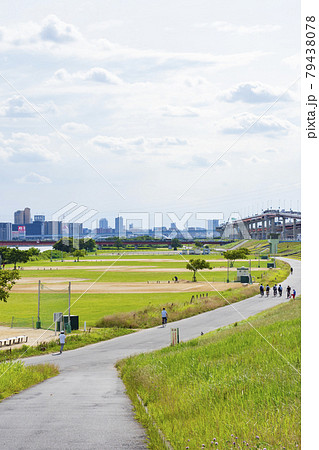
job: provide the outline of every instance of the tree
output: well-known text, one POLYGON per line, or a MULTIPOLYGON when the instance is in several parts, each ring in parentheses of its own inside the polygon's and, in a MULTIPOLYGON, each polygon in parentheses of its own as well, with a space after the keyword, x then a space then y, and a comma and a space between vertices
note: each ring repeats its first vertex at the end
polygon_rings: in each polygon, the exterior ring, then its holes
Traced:
POLYGON ((195 259, 190 259, 186 266, 186 269, 193 271, 193 282, 196 282, 196 272, 199 270, 205 269, 206 268, 211 269, 209 262, 208 262, 203 259, 199 259, 193 260, 195 259))
POLYGON ((0 270, 0 301, 8 302, 7 301, 7 300, 9 296, 9 292, 12 288, 16 281, 16 280, 20 278, 19 272, 16 270, 0 270))
POLYGON ((121 247, 125 246, 124 245, 123 241, 119 238, 117 238, 119 237, 115 238, 115 240, 114 244, 117 248, 118 249, 121 247))
POLYGON ((2 262, 2 264, 13 264, 14 266, 14 270, 16 269, 17 263, 26 263, 29 259, 34 253, 32 251, 28 250, 20 250, 17 248, 15 248, 1 247, 0 251, 2 262))
POLYGON ((247 257, 250 253, 250 251, 246 248, 240 248, 238 249, 225 251, 223 254, 224 258, 230 261, 231 261, 231 267, 232 267, 235 260, 238 259, 247 259, 247 257))
POLYGON ((36 256, 38 256, 40 254, 40 250, 34 247, 31 247, 31 248, 27 250, 29 255, 29 258, 36 256))
POLYGON ((65 237, 61 239, 54 244, 53 243, 53 247, 56 251, 57 250, 68 253, 72 253, 75 249, 73 242, 73 238, 69 238, 65 237))
POLYGON ((177 250, 177 248, 182 246, 181 242, 176 238, 173 238, 171 241, 171 247, 175 250, 177 250))
POLYGON ((87 251, 88 252, 93 252, 96 248, 96 241, 91 238, 89 239, 81 239, 80 242, 80 249, 83 249, 87 251))
POLYGON ((77 257, 77 261, 79 262, 79 258, 82 257, 84 257, 86 255, 86 251, 83 249, 81 250, 77 249, 72 252, 72 254, 76 259, 77 257))
POLYGON ((203 247, 202 241, 201 243, 199 240, 196 240, 194 241, 195 247, 199 248, 203 247))

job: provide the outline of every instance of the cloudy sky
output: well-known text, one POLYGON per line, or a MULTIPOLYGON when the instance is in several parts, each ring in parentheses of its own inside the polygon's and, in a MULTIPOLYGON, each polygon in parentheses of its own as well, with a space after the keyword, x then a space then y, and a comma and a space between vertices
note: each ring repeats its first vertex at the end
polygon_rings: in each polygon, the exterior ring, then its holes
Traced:
POLYGON ((120 212, 173 212, 179 217, 188 212, 223 212, 226 218, 232 211, 244 216, 268 207, 300 209, 300 65, 300 2, 295 0, 244 0, 240 2, 233 0, 104 0, 47 0, 2 0, 0 30, 0 169, 1 199, 0 221, 13 221, 13 211, 29 206, 33 214, 45 214, 49 220, 53 213, 71 202, 97 211, 97 217, 107 217, 113 226, 113 218, 120 212))

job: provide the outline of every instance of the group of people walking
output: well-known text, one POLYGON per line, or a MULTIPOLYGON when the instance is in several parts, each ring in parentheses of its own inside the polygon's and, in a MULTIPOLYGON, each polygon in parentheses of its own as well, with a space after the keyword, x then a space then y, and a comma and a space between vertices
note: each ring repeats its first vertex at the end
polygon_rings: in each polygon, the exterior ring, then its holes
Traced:
MULTIPOLYGON (((283 289, 280 283, 278 287, 276 283, 272 288, 274 298, 275 297, 277 296, 282 297, 283 293, 283 289)), ((267 298, 268 297, 269 297, 271 289, 269 285, 267 284, 265 288, 262 283, 259 288, 260 290, 260 294, 262 298, 266 293, 267 298)), ((286 295, 288 299, 292 298, 295 299, 296 295, 296 291, 297 290, 293 289, 289 284, 286 289, 286 295)), ((291 266, 290 272, 292 276, 293 273, 293 268, 291 266)))
MULTIPOLYGON (((276 283, 272 288, 273 294, 274 297, 278 297, 276 296, 282 297, 283 293, 283 288, 280 283, 278 287, 276 283)), ((260 294, 262 298, 266 293, 266 297, 269 297, 271 289, 269 285, 267 284, 265 288, 261 283, 260 288, 260 294)), ((288 284, 286 291, 287 298, 293 298, 293 300, 296 296, 296 290, 291 288, 288 284)))

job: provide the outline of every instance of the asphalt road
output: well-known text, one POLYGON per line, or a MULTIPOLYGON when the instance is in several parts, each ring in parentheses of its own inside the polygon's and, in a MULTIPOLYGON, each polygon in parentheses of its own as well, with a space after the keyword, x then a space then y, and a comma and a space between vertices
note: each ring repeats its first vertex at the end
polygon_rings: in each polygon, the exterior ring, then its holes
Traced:
MULTIPOLYGON (((125 388, 114 367, 116 361, 130 355, 159 349, 170 344, 170 329, 173 324, 168 324, 165 328, 157 327, 71 351, 64 352, 61 356, 45 355, 24 360, 26 364, 33 364, 49 362, 57 364, 60 369, 60 375, 20 393, 0 403, 0 447, 6 449, 129 449, 138 450, 147 448, 145 432, 135 419, 131 404, 125 393, 125 388)), ((185 341, 200 336, 201 332, 205 333, 241 320, 287 300, 284 296, 280 298, 254 296, 241 302, 174 323, 174 327, 180 327, 180 339, 185 341)), ((301 261, 287 260, 295 270, 282 284, 284 291, 288 284, 296 289, 298 296, 301 291, 301 261)))

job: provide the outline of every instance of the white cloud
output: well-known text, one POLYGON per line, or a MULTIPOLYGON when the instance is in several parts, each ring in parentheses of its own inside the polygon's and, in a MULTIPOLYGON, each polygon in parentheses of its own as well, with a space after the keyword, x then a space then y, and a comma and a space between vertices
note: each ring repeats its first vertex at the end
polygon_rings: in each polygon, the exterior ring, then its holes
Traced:
POLYGON ((103 68, 98 67, 94 67, 86 71, 82 71, 71 73, 64 69, 60 69, 54 73, 54 76, 48 81, 63 82, 86 81, 91 81, 101 83, 116 85, 122 83, 122 80, 118 76, 103 68))
POLYGON ((53 102, 48 102, 44 104, 34 104, 34 109, 21 95, 16 95, 3 102, 0 106, 0 116, 6 117, 17 118, 23 118, 21 117, 30 118, 38 116, 38 112, 42 114, 45 113, 55 113, 57 109, 53 102))
POLYGON ((18 179, 16 179, 14 180, 20 184, 48 184, 52 183, 51 179, 49 178, 34 172, 30 172, 30 173, 18 179))
POLYGON ((190 107, 184 107, 168 105, 162 108, 161 107, 163 117, 164 116, 171 117, 198 117, 199 115, 198 111, 194 108, 190 107))
POLYGON ((93 138, 90 142, 95 146, 109 150, 115 153, 129 153, 129 154, 142 152, 158 154, 158 150, 154 150, 152 149, 161 147, 163 149, 174 146, 175 147, 188 145, 188 140, 174 137, 152 138, 146 138, 142 137, 130 138, 115 137, 103 136, 100 135, 93 138))
POLYGON ((64 124, 63 124, 61 128, 62 132, 66 133, 75 134, 80 134, 89 132, 91 130, 90 127, 83 123, 72 122, 68 122, 64 124))
POLYGON ((224 134, 241 134, 245 132, 251 134, 261 133, 270 136, 281 134, 286 134, 296 129, 296 127, 290 122, 284 119, 281 119, 271 115, 266 115, 261 117, 250 113, 242 113, 231 118, 220 121, 219 125, 220 131, 224 134))
POLYGON ((231 23, 224 21, 216 21, 211 23, 204 22, 206 23, 199 23, 194 26, 197 28, 211 28, 215 29, 220 32, 232 33, 243 34, 248 34, 265 33, 272 32, 280 30, 281 27, 277 25, 267 24, 263 25, 259 24, 253 25, 239 25, 231 23))
POLYGON ((240 83, 234 87, 230 89, 221 92, 218 98, 225 101, 229 102, 233 102, 240 101, 248 103, 260 103, 273 102, 277 100, 282 101, 291 101, 293 96, 287 91, 258 82, 246 82, 244 83, 240 83))
POLYGON ((58 43, 63 43, 70 42, 78 40, 82 37, 80 33, 73 25, 62 22, 59 18, 54 15, 50 15, 44 20, 43 25, 39 33, 40 38, 45 41, 52 41, 58 43))
POLYGON ((296 69, 300 69, 300 63, 301 59, 300 58, 300 53, 289 56, 288 56, 283 59, 283 63, 290 67, 291 68, 296 69))
POLYGON ((3 160, 11 162, 20 163, 24 162, 29 163, 47 162, 48 161, 53 162, 59 160, 59 155, 50 151, 48 148, 50 141, 47 137, 34 134, 33 135, 26 133, 13 133, 10 139, 5 139, 0 135, 0 154, 3 160))

